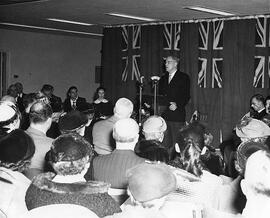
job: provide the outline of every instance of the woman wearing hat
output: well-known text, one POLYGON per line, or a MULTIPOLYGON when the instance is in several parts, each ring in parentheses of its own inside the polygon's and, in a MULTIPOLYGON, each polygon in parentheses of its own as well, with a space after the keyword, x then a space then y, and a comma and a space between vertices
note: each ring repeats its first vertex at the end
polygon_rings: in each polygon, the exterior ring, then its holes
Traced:
POLYGON ((1 101, 0 104, 0 137, 3 135, 5 135, 15 129, 18 129, 20 126, 20 113, 16 105, 11 102, 7 101, 1 101))
POLYGON ((5 216, 3 217, 14 218, 20 217, 23 213, 27 211, 25 203, 25 194, 27 189, 31 182, 31 181, 22 174, 27 172, 32 158, 35 151, 35 147, 31 137, 26 134, 23 130, 17 129, 5 135, 0 138, 0 203, 0 217, 5 216))
POLYGON ((55 173, 42 173, 34 178, 26 193, 25 199, 28 210, 46 205, 55 204, 75 204, 83 206, 91 210, 100 217, 103 217, 120 211, 119 206, 107 192, 109 187, 109 184, 102 182, 86 182, 84 177, 90 165, 93 154, 93 148, 83 137, 75 133, 71 133, 67 134, 64 134, 55 139, 48 155, 50 163, 55 173))

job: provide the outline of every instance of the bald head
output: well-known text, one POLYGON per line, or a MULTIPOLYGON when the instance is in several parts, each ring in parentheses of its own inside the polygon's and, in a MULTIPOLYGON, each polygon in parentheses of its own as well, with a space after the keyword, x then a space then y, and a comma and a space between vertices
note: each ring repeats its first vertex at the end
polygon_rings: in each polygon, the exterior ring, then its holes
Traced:
POLYGON ((52 113, 53 113, 51 108, 50 105, 45 103, 41 101, 38 101, 32 105, 30 109, 29 116, 31 123, 42 123, 47 121, 48 119, 52 117, 52 113))
POLYGON ((129 118, 131 116, 133 109, 133 104, 129 99, 125 98, 120 98, 116 103, 114 109, 114 115, 121 119, 124 118, 129 118))

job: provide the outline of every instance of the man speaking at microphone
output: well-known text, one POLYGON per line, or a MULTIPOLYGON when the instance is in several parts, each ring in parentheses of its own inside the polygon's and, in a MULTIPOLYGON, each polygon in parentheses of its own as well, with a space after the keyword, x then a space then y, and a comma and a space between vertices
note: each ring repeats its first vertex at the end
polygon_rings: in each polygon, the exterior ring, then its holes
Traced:
POLYGON ((190 79, 188 75, 178 70, 178 66, 179 60, 176 56, 168 56, 165 62, 166 72, 161 78, 159 84, 159 94, 164 95, 167 103, 166 108, 162 116, 166 121, 168 125, 168 133, 167 137, 172 141, 170 143, 165 139, 168 144, 172 144, 166 146, 174 146, 176 139, 178 130, 184 125, 186 113, 185 111, 185 107, 188 102, 190 98, 190 79))

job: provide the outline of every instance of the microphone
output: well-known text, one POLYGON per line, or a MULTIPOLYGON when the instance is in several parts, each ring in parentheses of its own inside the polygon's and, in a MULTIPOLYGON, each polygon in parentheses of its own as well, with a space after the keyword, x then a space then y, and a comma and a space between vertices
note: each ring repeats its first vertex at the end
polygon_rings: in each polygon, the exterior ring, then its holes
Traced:
POLYGON ((139 80, 140 84, 143 84, 144 80, 143 82, 144 79, 144 76, 141 76, 139 80))
POLYGON ((152 76, 151 79, 153 81, 159 81, 160 79, 160 77, 158 76, 152 76))

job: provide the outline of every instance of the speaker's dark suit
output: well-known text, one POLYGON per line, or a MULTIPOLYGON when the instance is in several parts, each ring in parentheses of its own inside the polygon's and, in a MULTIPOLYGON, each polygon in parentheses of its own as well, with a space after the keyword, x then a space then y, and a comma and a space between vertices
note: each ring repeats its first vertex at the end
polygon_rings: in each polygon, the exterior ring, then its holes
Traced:
MULTIPOLYGON (((81 111, 83 110, 86 103, 86 99, 81 97, 78 97, 76 103, 76 110, 81 111)), ((70 100, 70 98, 66 98, 64 102, 63 108, 65 112, 69 112, 69 111, 73 110, 70 100)))
POLYGON ((185 121, 185 107, 188 102, 190 98, 190 79, 188 75, 184 73, 183 73, 178 70, 168 85, 168 80, 169 74, 167 71, 166 74, 161 77, 159 84, 159 94, 164 95, 167 103, 167 107, 163 115, 162 115, 165 119, 166 121, 183 122, 185 121), (177 109, 174 111, 169 110, 170 102, 175 102, 177 105, 177 109))

